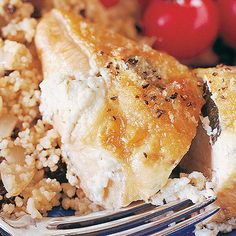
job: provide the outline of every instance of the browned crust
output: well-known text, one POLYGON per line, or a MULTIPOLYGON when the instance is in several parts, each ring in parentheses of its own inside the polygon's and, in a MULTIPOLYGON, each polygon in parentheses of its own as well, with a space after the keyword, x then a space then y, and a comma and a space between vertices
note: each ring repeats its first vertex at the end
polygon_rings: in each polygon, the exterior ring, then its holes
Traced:
MULTIPOLYGON (((68 59, 65 55, 65 51, 77 50, 76 58, 71 58, 78 61, 79 65, 75 63, 71 63, 71 71, 77 70, 88 71, 92 68, 97 79, 104 82, 105 103, 98 113, 94 114, 96 121, 89 125, 86 133, 81 140, 84 145, 102 149, 112 153, 111 157, 116 158, 124 170, 126 180, 123 206, 137 199, 147 199, 164 185, 173 169, 187 151, 195 134, 201 108, 203 103, 202 92, 202 84, 197 78, 187 67, 182 65, 172 57, 154 50, 147 45, 141 46, 133 41, 111 31, 105 30, 80 17, 66 12, 54 10, 43 18, 37 29, 36 44, 43 57, 45 52, 48 58, 60 56, 59 64, 68 59), (65 48, 61 49, 61 42, 65 42, 65 48), (94 66, 87 63, 90 58, 95 59, 90 61, 94 66)), ((54 69, 43 64, 47 73, 54 69)), ((57 80, 57 76, 49 77, 45 79, 57 80)), ((58 69, 54 74, 60 73, 60 64, 58 69)), ((64 68, 68 76, 72 73, 64 68)))
POLYGON ((172 57, 154 50, 147 46, 141 46, 134 42, 114 32, 99 28, 78 16, 72 15, 67 12, 61 12, 56 14, 58 18, 65 17, 72 30, 67 29, 69 33, 74 39, 79 41, 95 55, 97 63, 101 68, 105 68, 111 76, 112 89, 108 89, 107 100, 107 104, 102 115, 104 126, 100 128, 102 144, 107 147, 107 149, 116 153, 118 157, 126 158, 130 156, 132 149, 136 148, 144 142, 150 135, 155 136, 155 141, 150 144, 150 152, 145 154, 148 163, 150 164, 157 159, 170 155, 172 161, 178 160, 188 149, 192 139, 194 137, 201 107, 203 103, 202 94, 202 85, 188 68, 182 65, 172 57), (116 65, 122 62, 126 64, 127 70, 116 65), (170 149, 163 153, 160 151, 162 146, 170 149), (125 138, 126 143, 122 142, 125 138), (110 99, 116 97, 118 99, 110 99))
POLYGON ((236 94, 236 67, 231 67, 222 65, 214 68, 201 69, 197 69, 194 71, 198 77, 208 81, 208 85, 210 86, 210 91, 213 95, 212 98, 218 109, 221 122, 220 125, 221 127, 230 131, 236 132, 236 94))

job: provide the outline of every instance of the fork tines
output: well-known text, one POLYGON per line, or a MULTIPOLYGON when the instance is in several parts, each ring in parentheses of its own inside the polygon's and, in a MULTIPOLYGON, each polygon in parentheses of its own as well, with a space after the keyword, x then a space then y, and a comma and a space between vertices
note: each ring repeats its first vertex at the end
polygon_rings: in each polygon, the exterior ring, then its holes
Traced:
POLYGON ((164 206, 155 206, 148 203, 139 203, 115 212, 109 211, 105 211, 82 217, 63 217, 51 220, 48 224, 47 228, 51 235, 84 235, 82 236, 91 235, 114 235, 118 236, 131 235, 169 235, 178 231, 185 230, 206 219, 215 214, 219 209, 218 207, 214 207, 201 213, 200 211, 215 201, 215 198, 211 198, 200 203, 192 204, 190 200, 181 200, 163 205, 164 206))

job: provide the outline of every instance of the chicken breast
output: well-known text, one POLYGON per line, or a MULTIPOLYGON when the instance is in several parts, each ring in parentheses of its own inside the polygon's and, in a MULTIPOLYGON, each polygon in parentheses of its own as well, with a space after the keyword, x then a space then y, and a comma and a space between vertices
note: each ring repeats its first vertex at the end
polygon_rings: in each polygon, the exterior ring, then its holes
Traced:
POLYGON ((116 208, 127 205, 136 200, 146 200, 160 189, 166 182, 171 172, 187 151, 195 134, 201 107, 203 103, 201 84, 187 67, 180 64, 173 58, 163 53, 158 52, 145 45, 141 46, 111 31, 103 29, 79 17, 63 11, 54 10, 42 19, 38 26, 36 36, 36 44, 43 66, 44 80, 40 85, 42 92, 40 109, 45 119, 52 124, 62 137, 62 147, 66 156, 68 168, 72 168, 80 180, 80 185, 88 197, 93 201, 107 208, 116 208))
POLYGON ((221 207, 222 211, 219 217, 218 215, 216 220, 221 221, 232 217, 236 217, 236 191, 235 193, 236 185, 236 67, 222 67, 220 66, 216 68, 202 69, 195 70, 196 75, 205 81, 205 93, 204 95, 206 102, 202 110, 202 114, 203 116, 201 124, 199 125, 197 135, 192 144, 190 151, 180 164, 184 169, 189 171, 198 170, 202 172, 209 177, 215 179, 216 183, 216 188, 218 199, 218 203, 221 207))

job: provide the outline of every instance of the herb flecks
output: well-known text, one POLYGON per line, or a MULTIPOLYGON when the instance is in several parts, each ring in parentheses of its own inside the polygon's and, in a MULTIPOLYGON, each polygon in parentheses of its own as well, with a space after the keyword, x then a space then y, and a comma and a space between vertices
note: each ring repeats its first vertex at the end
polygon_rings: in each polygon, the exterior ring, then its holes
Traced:
POLYGON ((177 98, 178 94, 176 91, 175 93, 174 93, 170 96, 171 97, 169 98, 173 100, 177 98))
POLYGON ((114 101, 118 99, 118 96, 114 96, 109 98, 113 101, 114 101))
POLYGON ((128 63, 131 65, 136 65, 138 62, 139 61, 135 58, 133 57, 128 59, 128 63))
POLYGON ((114 62, 109 62, 106 66, 106 68, 109 68, 107 69, 111 68, 111 67, 113 63, 114 62))
POLYGON ((145 89, 149 87, 149 84, 146 84, 142 85, 142 88, 145 89))
POLYGON ((86 10, 84 9, 80 9, 79 13, 81 17, 82 16, 84 18, 86 18, 86 10))
POLYGON ((187 105, 187 107, 191 107, 193 105, 192 102, 188 102, 187 105))
POLYGON ((161 109, 157 109, 156 112, 157 114, 157 118, 160 118, 165 112, 165 111, 161 109))
POLYGON ((158 98, 156 97, 158 96, 154 95, 149 98, 154 101, 158 98))
POLYGON ((97 72, 96 75, 96 77, 101 77, 101 73, 99 72, 97 72))

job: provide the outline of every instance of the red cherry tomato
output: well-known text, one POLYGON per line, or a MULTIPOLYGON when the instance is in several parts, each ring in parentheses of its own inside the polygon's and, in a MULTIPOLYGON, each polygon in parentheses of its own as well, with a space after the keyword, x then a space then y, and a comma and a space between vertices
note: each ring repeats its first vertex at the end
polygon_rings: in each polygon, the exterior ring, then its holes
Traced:
POLYGON ((220 14, 221 28, 221 33, 222 37, 225 41, 227 43, 231 46, 235 48, 236 48, 236 0, 218 0, 218 5, 220 14))
POLYGON ((215 4, 212 0, 170 0, 172 1, 164 0, 152 0, 145 12, 142 20, 144 31, 147 36, 155 36, 156 40, 153 46, 157 49, 165 51, 178 58, 183 59, 191 58, 199 54, 209 47, 214 41, 218 32, 219 20, 217 8, 215 4))
POLYGON ((103 5, 107 8, 113 7, 114 6, 118 4, 119 2, 119 0, 100 0, 103 5))

